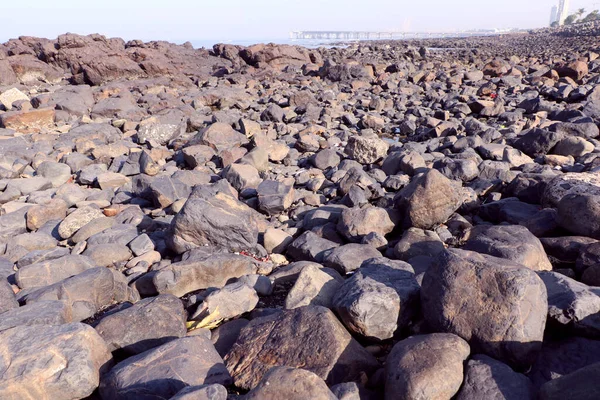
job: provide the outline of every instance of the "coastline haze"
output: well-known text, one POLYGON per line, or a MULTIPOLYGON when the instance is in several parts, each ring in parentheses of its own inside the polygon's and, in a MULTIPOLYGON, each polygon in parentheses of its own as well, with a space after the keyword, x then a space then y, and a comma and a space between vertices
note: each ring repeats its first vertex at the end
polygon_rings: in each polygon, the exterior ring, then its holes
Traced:
MULTIPOLYGON (((476 0, 466 0, 451 2, 435 0, 424 0, 417 3, 403 1, 377 0, 368 2, 355 0, 339 1, 306 0, 301 4, 291 1, 257 0, 252 1, 232 0, 225 6, 221 3, 194 2, 190 0, 171 1, 167 7, 163 1, 151 1, 129 0, 125 6, 122 1, 107 0, 100 6, 91 7, 74 0, 57 0, 50 6, 44 0, 33 0, 24 5, 5 5, 0 20, 0 42, 23 35, 53 38, 65 32, 83 34, 98 33, 111 37, 121 37, 125 39, 164 40, 180 43, 188 40, 197 43, 253 41, 281 41, 287 39, 290 31, 303 30, 342 30, 433 32, 484 29, 538 28, 547 26, 553 1, 544 0, 518 1, 514 0, 504 1, 501 7, 476 0)), ((594 0, 571 0, 570 14, 582 7, 589 11, 600 8, 600 4, 594 0)))

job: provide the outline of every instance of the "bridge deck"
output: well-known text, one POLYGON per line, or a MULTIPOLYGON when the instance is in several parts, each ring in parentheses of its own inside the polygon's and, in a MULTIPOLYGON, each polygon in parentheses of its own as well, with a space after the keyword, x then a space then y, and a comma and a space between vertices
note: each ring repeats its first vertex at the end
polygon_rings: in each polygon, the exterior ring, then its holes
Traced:
POLYGON ((464 37, 490 35, 499 34, 495 31, 480 31, 458 32, 385 32, 363 31, 295 31, 290 33, 290 39, 336 39, 349 40, 374 39, 399 39, 422 38, 464 37))

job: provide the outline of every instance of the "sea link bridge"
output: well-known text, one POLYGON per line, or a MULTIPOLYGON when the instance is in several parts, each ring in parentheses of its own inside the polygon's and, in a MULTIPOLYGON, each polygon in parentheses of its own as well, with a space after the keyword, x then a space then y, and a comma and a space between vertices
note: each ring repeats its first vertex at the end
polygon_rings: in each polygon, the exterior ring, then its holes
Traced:
POLYGON ((456 32, 400 32, 390 31, 386 32, 364 31, 296 31, 290 32, 290 38, 294 40, 309 40, 313 39, 324 40, 377 40, 386 39, 390 40, 395 39, 401 40, 408 39, 436 38, 453 37, 466 37, 477 36, 494 35, 505 32, 494 29, 492 30, 462 31, 456 32))

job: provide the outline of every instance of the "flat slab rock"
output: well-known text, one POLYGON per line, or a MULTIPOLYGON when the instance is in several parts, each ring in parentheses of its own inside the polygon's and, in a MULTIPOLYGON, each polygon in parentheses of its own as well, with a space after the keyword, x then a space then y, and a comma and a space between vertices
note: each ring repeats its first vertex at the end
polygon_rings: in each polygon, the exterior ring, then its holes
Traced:
POLYGON ((139 399, 146 399, 153 398, 168 399, 176 394, 186 386, 194 386, 208 384, 218 384, 227 385, 231 384, 231 378, 221 358, 216 351, 210 340, 201 336, 193 336, 174 340, 156 348, 126 359, 112 368, 108 374, 103 377, 100 386, 100 393, 103 399, 125 400, 134 398, 139 399))

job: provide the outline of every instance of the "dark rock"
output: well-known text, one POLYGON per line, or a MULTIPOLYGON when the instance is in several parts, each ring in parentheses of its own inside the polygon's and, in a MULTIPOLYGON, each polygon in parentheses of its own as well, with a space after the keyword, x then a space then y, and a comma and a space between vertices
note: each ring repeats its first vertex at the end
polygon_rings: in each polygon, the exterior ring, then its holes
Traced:
POLYGON ((525 400, 534 398, 533 386, 530 380, 525 376, 515 372, 507 365, 485 355, 475 355, 468 362, 466 368, 464 382, 456 398, 458 400, 481 400, 488 399, 492 400, 511 399, 521 399, 525 400))
POLYGON ((314 373, 330 385, 357 379, 361 373, 370 373, 378 367, 377 361, 352 338, 331 311, 322 307, 308 306, 282 312, 253 320, 241 332, 237 342, 225 358, 226 364, 234 379, 236 386, 249 389, 256 387, 270 369, 277 366, 300 367, 314 373), (270 355, 264 358, 261 354, 270 355))

